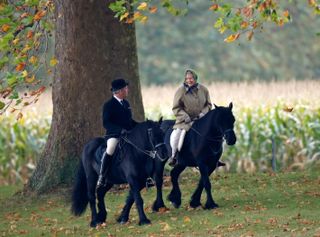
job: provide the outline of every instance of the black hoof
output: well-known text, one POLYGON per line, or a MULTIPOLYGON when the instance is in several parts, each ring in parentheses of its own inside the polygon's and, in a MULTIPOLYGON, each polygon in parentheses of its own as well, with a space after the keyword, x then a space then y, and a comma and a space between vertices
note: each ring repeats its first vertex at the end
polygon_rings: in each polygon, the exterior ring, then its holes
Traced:
POLYGON ((117 222, 120 224, 126 224, 128 222, 128 218, 125 218, 121 216, 118 218, 117 217, 117 222))
POLYGON ((166 208, 166 206, 162 203, 161 205, 157 205, 155 202, 152 207, 152 211, 155 212, 160 212, 158 211, 162 208, 166 208))
POLYGON ((220 207, 215 203, 206 203, 204 209, 209 210, 214 209, 220 207))
POLYGON ((196 208, 202 205, 201 204, 199 201, 191 201, 190 204, 191 209, 192 208, 196 208))
POLYGON ((151 224, 151 221, 148 219, 143 220, 139 221, 139 225, 141 226, 142 225, 146 225, 151 224))
POLYGON ((90 226, 90 227, 95 228, 99 223, 95 221, 91 221, 90 226))
POLYGON ((181 204, 181 200, 179 201, 175 200, 170 194, 167 199, 170 201, 175 208, 179 208, 181 204))
POLYGON ((105 213, 98 213, 98 217, 97 218, 99 223, 104 223, 106 220, 107 214, 105 213))

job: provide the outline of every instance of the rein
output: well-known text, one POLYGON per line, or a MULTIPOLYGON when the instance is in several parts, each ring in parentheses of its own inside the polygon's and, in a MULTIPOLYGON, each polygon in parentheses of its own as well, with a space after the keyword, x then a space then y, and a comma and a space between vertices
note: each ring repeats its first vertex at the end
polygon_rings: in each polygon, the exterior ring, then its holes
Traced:
POLYGON ((162 161, 166 160, 167 159, 162 159, 157 153, 157 148, 159 148, 161 146, 165 145, 165 143, 160 143, 154 146, 154 145, 151 138, 152 134, 152 128, 148 129, 148 135, 149 141, 152 147, 152 150, 146 150, 139 147, 131 141, 126 137, 121 137, 125 142, 131 145, 137 150, 153 159, 157 158, 162 161))
MULTIPOLYGON (((221 136, 217 136, 213 138, 209 138, 205 136, 203 136, 200 132, 195 129, 196 128, 191 127, 191 131, 192 130, 198 135, 205 138, 206 140, 210 141, 214 141, 221 142, 223 139, 223 135, 221 136)), ((232 129, 227 129, 230 130, 232 129)))

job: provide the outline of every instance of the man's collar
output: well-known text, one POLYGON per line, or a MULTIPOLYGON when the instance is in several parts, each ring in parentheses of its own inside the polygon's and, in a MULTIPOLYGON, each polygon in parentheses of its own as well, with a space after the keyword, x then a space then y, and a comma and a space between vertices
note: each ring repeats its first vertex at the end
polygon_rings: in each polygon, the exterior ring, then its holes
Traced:
POLYGON ((118 98, 116 95, 113 95, 114 98, 121 104, 122 104, 123 99, 118 98))

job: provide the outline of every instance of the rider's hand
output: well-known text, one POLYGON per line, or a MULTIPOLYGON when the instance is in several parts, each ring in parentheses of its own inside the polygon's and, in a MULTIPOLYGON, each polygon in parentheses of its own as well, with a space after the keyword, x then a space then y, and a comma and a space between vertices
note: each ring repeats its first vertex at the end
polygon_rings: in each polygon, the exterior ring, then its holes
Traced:
POLYGON ((201 112, 198 116, 199 119, 203 117, 205 114, 201 112))
POLYGON ((191 122, 191 118, 188 116, 189 117, 185 118, 185 123, 190 123, 191 122))

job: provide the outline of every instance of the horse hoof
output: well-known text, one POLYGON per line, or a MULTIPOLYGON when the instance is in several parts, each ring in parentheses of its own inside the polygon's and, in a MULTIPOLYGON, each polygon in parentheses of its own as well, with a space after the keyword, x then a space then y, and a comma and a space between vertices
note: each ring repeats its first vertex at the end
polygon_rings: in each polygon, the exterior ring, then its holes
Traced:
POLYGON ((148 219, 144 219, 146 220, 141 220, 139 223, 140 227, 142 225, 146 225, 151 224, 151 221, 148 219))
POLYGON ((117 222, 120 224, 126 224, 128 222, 128 218, 120 217, 117 219, 117 222))
POLYGON ((95 228, 96 227, 98 223, 95 221, 91 221, 90 226, 90 227, 95 228))
POLYGON ((214 209, 220 207, 215 203, 211 203, 209 204, 207 203, 204 208, 204 209, 209 210, 214 209))
POLYGON ((179 208, 181 204, 180 202, 180 204, 175 202, 171 202, 171 203, 174 207, 175 208, 179 208))
POLYGON ((181 200, 177 202, 177 200, 174 200, 174 199, 170 194, 167 198, 175 208, 179 208, 181 204, 181 200))
POLYGON ((157 205, 155 202, 152 207, 152 211, 155 212, 159 212, 161 208, 162 209, 166 209, 166 206, 164 204, 160 205, 157 205))
POLYGON ((202 205, 201 204, 200 202, 199 202, 191 201, 190 203, 190 207, 193 208, 197 208, 202 205))

